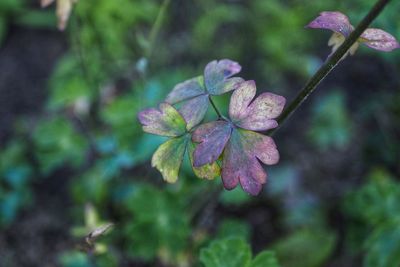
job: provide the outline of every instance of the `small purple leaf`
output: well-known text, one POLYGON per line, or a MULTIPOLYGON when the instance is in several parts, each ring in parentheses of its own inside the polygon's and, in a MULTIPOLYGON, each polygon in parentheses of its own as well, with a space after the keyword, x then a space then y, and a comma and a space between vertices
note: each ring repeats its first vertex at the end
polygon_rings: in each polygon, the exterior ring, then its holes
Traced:
POLYGON ((370 28, 369 28, 364 31, 359 40, 366 45, 371 48, 382 51, 389 52, 395 49, 400 48, 400 45, 396 38, 390 34, 380 29, 370 28))
POLYGON ((161 145, 159 147, 153 155, 151 164, 161 172, 164 180, 170 183, 173 183, 177 181, 180 168, 189 138, 186 136, 182 136, 170 139, 161 145))
POLYGON ((269 130, 278 126, 278 124, 274 119, 280 115, 284 107, 286 101, 284 97, 270 93, 264 93, 259 96, 250 104, 254 97, 256 92, 255 81, 247 81, 240 84, 239 86, 232 95, 229 110, 230 117, 235 124, 242 128, 250 130, 259 131, 269 130))
POLYGON ((208 95, 203 94, 195 97, 186 101, 182 105, 179 109, 180 114, 183 116, 187 124, 187 130, 191 130, 194 126, 198 125, 203 119, 207 111, 209 103, 208 95))
POLYGON ((315 28, 328 29, 341 34, 345 36, 346 37, 348 37, 353 30, 354 29, 352 25, 351 25, 347 16, 339 12, 334 12, 324 11, 326 12, 321 12, 319 16, 307 25, 306 27, 311 28, 315 28))
POLYGON ((202 95, 206 93, 204 86, 204 81, 202 76, 200 76, 188 80, 183 82, 176 85, 173 89, 167 96, 165 101, 170 104, 175 104, 182 101, 190 99, 197 96, 202 95))
POLYGON ((150 133, 163 136, 168 136, 173 137, 183 135, 186 131, 186 123, 184 119, 178 111, 174 107, 167 103, 162 103, 159 105, 159 109, 152 108, 146 109, 142 111, 138 114, 138 118, 140 122, 143 126, 143 131, 150 133))
POLYGON ((240 72, 241 66, 236 62, 226 59, 218 61, 215 60, 207 64, 204 73, 204 79, 206 88, 209 93, 213 95, 220 95, 229 91, 234 90, 237 84, 243 81, 243 79, 237 77, 233 78, 230 77, 240 72))
POLYGON ((221 154, 230 136, 232 129, 230 123, 225 121, 215 121, 213 122, 207 123, 199 126, 192 134, 192 140, 195 142, 200 143, 196 148, 193 155, 194 157, 194 162, 193 166, 198 167, 215 162, 221 154))

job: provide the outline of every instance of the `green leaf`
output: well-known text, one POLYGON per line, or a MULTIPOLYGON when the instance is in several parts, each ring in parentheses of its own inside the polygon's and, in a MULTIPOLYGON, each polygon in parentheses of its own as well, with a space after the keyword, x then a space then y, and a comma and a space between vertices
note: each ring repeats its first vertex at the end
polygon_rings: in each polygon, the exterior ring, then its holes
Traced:
POLYGON ((245 267, 249 266, 251 259, 251 253, 250 248, 242 238, 234 237, 232 238, 228 238, 212 242, 210 246, 200 251, 200 260, 204 265, 206 267, 245 267))
POLYGON ((397 220, 381 224, 380 226, 376 227, 364 245, 366 249, 366 256, 364 260, 364 267, 385 267, 400 266, 400 231, 399 227, 400 221, 397 220))
MULTIPOLYGON (((219 225, 218 232, 217 236, 220 238, 237 237, 243 238, 243 239, 248 241, 250 238, 250 228, 249 224, 239 220, 230 219, 226 219, 219 225)), ((244 192, 241 189, 240 192, 244 192)))
POLYGON ((279 265, 274 252, 270 251, 263 251, 255 257, 255 258, 252 262, 249 267, 279 267, 279 265))
POLYGON ((35 148, 35 153, 39 162, 41 170, 45 175, 62 165, 69 164, 74 167, 78 167, 84 162, 87 146, 86 140, 80 135, 79 135, 68 121, 62 118, 56 118, 50 120, 44 121, 37 125, 37 126, 33 133, 33 140, 35 148))
POLYGON ((140 184, 124 202, 129 212, 133 213, 135 219, 130 223, 126 225, 124 230, 129 242, 127 242, 128 246, 128 250, 132 255, 146 260, 150 260, 157 256, 168 255, 173 259, 177 259, 177 255, 186 249, 189 236, 191 232, 189 222, 188 214, 184 208, 185 203, 181 198, 181 194, 173 194, 164 190, 160 190, 150 186, 140 186, 140 184))
POLYGON ((273 252, 269 251, 264 251, 257 255, 253 261, 250 247, 242 238, 238 237, 228 237, 230 238, 220 239, 212 242, 207 248, 203 248, 200 252, 200 262, 206 267, 279 267, 277 260, 273 252))
POLYGON ((180 168, 186 148, 188 141, 188 136, 183 136, 179 137, 172 138, 167 141, 160 146, 153 155, 152 160, 152 166, 158 169, 162 173, 164 180, 170 183, 174 183, 177 181, 180 168))
POLYGON ((279 241, 271 247, 276 253, 281 262, 282 266, 289 267, 319 267, 328 259, 334 249, 336 238, 334 234, 325 230, 317 229, 303 229, 305 230, 300 230, 279 241))

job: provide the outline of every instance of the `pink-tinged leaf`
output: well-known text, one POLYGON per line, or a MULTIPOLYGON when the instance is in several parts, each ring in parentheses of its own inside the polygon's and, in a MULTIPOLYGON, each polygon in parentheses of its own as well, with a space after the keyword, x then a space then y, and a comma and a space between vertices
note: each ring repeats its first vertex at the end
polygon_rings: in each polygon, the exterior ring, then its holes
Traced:
POLYGON ((235 89, 238 84, 244 80, 238 77, 230 78, 232 76, 240 72, 241 66, 236 62, 226 59, 218 61, 215 60, 207 64, 204 73, 204 79, 206 88, 209 93, 213 95, 219 95, 230 91, 235 89))
POLYGON ((143 131, 150 133, 163 136, 168 136, 173 137, 183 135, 186 131, 186 123, 184 119, 178 111, 174 107, 167 103, 162 103, 159 105, 159 109, 150 108, 142 111, 138 114, 138 118, 140 122, 143 126, 143 131))
POLYGON ((186 101, 185 102, 179 109, 180 114, 183 116, 187 124, 187 130, 191 130, 194 126, 198 125, 203 119, 207 111, 209 103, 208 95, 203 94, 195 97, 186 101))
POLYGON ((219 176, 221 171, 220 167, 219 166, 216 162, 209 164, 204 165, 200 167, 195 167, 194 164, 194 159, 193 154, 196 147, 196 144, 191 141, 189 141, 188 145, 188 149, 189 157, 192 167, 194 173, 197 177, 205 179, 211 180, 219 176))
POLYGON ((353 30, 354 29, 352 25, 351 25, 347 16, 339 12, 331 12, 327 11, 325 12, 321 12, 319 16, 307 25, 306 27, 311 28, 315 28, 328 29, 341 34, 345 36, 346 37, 348 37, 353 30))
POLYGON ((189 140, 188 136, 183 136, 170 139, 161 145, 159 147, 153 155, 152 160, 152 167, 156 168, 160 171, 162 175, 164 180, 170 183, 173 183, 177 181, 180 168, 186 148, 187 144, 189 140))
POLYGON ((200 143, 196 148, 193 155, 194 159, 194 163, 193 166, 198 167, 215 162, 221 154, 230 136, 232 129, 231 123, 224 121, 215 121, 213 122, 207 123, 199 126, 192 134, 192 140, 195 142, 200 143))
POLYGON ((367 28, 363 33, 360 38, 360 42, 364 43, 366 45, 371 48, 382 51, 389 52, 395 49, 400 48, 400 45, 396 38, 390 34, 380 29, 371 28, 367 28))
POLYGON ((175 104, 182 101, 190 99, 194 97, 202 95, 206 93, 204 86, 204 80, 202 76, 200 76, 188 80, 183 82, 176 85, 166 98, 165 102, 172 104, 175 104))
POLYGON ((270 93, 264 93, 259 96, 251 103, 256 93, 256 86, 254 81, 247 81, 240 84, 239 86, 232 95, 229 110, 230 119, 238 126, 249 130, 262 131, 274 128, 278 126, 278 124, 275 119, 280 115, 284 107, 286 101, 284 97, 270 93))
POLYGON ((234 129, 224 151, 222 171, 222 177, 225 188, 229 190, 235 188, 240 181, 243 190, 252 195, 257 195, 261 190, 263 185, 266 181, 267 175, 258 160, 260 160, 267 165, 276 164, 279 160, 279 154, 273 141, 272 138, 250 131, 239 129, 234 129))

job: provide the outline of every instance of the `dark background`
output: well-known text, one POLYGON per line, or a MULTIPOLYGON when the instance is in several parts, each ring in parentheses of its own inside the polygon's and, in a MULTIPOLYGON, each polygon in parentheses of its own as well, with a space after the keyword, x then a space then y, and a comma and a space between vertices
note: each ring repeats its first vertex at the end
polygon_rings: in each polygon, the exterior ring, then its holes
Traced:
MULTIPOLYGON (((400 164, 400 52, 383 53, 361 46, 355 55, 342 61, 306 102, 274 136, 281 155, 280 164, 267 168, 269 180, 259 197, 246 196, 241 189, 219 193, 220 179, 206 181, 195 178, 187 164, 183 166, 178 183, 171 186, 163 182, 160 174, 150 166, 150 157, 163 139, 143 133, 136 118, 137 111, 161 102, 175 84, 200 74, 208 61, 229 58, 242 64, 241 78, 257 80, 258 93, 268 91, 282 95, 290 101, 323 62, 331 50, 326 45, 330 31, 303 28, 323 10, 338 10, 348 15, 353 24, 357 24, 375 2, 367 0, 344 1, 260 0, 172 0, 156 25, 162 1, 150 0, 80 0, 74 7, 66 31, 57 31, 54 5, 42 10, 35 0, 1 0, 0 8, 0 266, 201 266, 198 252, 213 240, 237 234, 248 241, 255 254, 267 248, 275 252, 281 265, 287 267, 348 266, 395 267, 400 265, 400 164), (94 251, 86 254, 84 238, 93 228, 107 222, 116 223, 114 229, 96 243, 94 251)), ((372 25, 400 37, 399 2, 393 1, 372 25)), ((229 94, 215 99, 219 108, 226 113, 229 94)), ((207 118, 216 117, 211 112, 207 118)))

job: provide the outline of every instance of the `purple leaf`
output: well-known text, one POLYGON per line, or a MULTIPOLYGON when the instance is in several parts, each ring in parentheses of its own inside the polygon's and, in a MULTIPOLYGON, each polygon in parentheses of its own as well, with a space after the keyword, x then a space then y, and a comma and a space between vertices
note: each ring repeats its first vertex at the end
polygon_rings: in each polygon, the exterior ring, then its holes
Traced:
POLYGON ((215 60, 207 64, 204 73, 204 79, 206 88, 208 92, 212 95, 220 95, 235 89, 238 84, 244 80, 238 77, 230 78, 232 76, 240 72, 241 66, 236 62, 226 59, 222 60, 218 61, 215 60))
POLYGON ((259 163, 258 159, 264 163, 269 165, 276 164, 279 160, 279 153, 273 140, 269 137, 251 131, 239 129, 234 129, 224 151, 222 170, 222 178, 225 188, 229 190, 235 188, 239 182, 244 190, 245 191, 252 195, 256 195, 261 191, 263 183, 266 183, 267 174, 259 163))
POLYGON ((180 108, 179 109, 180 114, 183 116, 187 124, 187 130, 191 130, 194 126, 198 125, 203 119, 207 111, 209 103, 208 95, 203 94, 195 97, 184 102, 180 108))
POLYGON ((199 76, 183 82, 176 85, 173 89, 167 96, 165 101, 170 104, 175 104, 182 101, 198 96, 203 95, 206 93, 204 86, 203 76, 199 76))
POLYGON ((345 36, 346 37, 348 37, 353 30, 354 29, 352 25, 351 25, 347 16, 339 12, 334 12, 324 11, 326 12, 321 12, 319 16, 307 25, 306 27, 313 28, 317 28, 328 29, 341 34, 345 36))
POLYGON ((232 129, 230 123, 225 121, 215 121, 201 125, 193 132, 192 136, 192 140, 195 142, 200 143, 196 148, 193 155, 194 157, 194 162, 193 166, 198 167, 215 162, 221 154, 230 136, 232 129))
POLYGON ((140 122, 143 126, 143 130, 146 132, 158 135, 174 137, 182 135, 186 132, 186 123, 184 119, 174 107, 167 103, 162 103, 159 105, 159 109, 150 108, 142 111, 138 114, 138 118, 140 122))
POLYGON ((197 177, 206 179, 211 180, 219 176, 220 176, 221 169, 220 169, 219 165, 215 162, 210 164, 206 164, 200 167, 195 167, 194 164, 194 159, 193 154, 196 147, 196 144, 191 141, 187 145, 189 157, 192 167, 194 173, 197 177))
POLYGON ((284 97, 270 93, 264 93, 259 96, 251 103, 256 93, 256 86, 254 81, 247 81, 240 84, 239 86, 232 95, 229 110, 230 117, 235 124, 240 127, 245 129, 257 131, 265 131, 277 127, 278 123, 274 119, 280 115, 284 107, 286 101, 284 97))
POLYGON ((359 39, 361 43, 363 43, 369 47, 378 50, 388 52, 398 48, 400 48, 400 45, 394 36, 380 29, 371 28, 367 28, 363 33, 359 39))
POLYGON ((168 95, 166 98, 166 103, 174 104, 181 103, 181 105, 178 109, 184 118, 187 124, 187 130, 191 130, 191 129, 202 121, 208 108, 208 95, 204 87, 204 80, 202 76, 199 76, 178 84, 174 88, 168 95))

